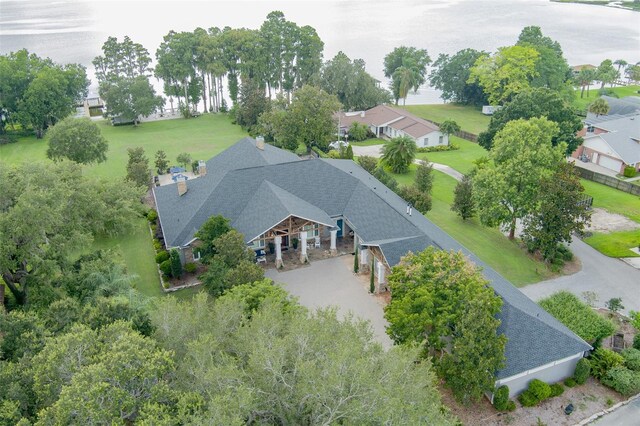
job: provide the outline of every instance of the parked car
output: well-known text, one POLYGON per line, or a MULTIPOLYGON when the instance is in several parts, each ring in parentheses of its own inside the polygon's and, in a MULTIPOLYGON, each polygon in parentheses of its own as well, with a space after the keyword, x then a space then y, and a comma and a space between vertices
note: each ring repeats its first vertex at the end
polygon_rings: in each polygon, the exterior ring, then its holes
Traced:
POLYGON ((329 145, 330 149, 340 150, 341 148, 345 148, 350 145, 348 144, 350 143, 340 140, 336 140, 338 141, 331 142, 329 145))

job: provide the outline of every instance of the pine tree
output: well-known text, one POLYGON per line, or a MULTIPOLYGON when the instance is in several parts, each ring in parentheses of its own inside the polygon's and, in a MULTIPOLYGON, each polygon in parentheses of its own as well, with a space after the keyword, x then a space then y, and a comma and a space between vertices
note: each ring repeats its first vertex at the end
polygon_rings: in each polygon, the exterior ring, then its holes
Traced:
POLYGON ((472 181, 470 175, 465 175, 462 180, 458 182, 454 191, 455 195, 453 204, 451 206, 451 210, 456 212, 463 220, 467 220, 475 215, 475 203, 472 194, 472 181))

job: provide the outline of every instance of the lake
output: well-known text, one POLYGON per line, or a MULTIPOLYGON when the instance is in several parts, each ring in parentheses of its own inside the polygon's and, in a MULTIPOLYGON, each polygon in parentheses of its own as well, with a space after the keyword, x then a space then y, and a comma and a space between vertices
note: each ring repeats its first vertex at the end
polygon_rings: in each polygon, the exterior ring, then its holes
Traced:
MULTIPOLYGON (((514 44, 522 28, 531 25, 540 26, 544 34, 560 42, 569 64, 599 63, 604 59, 624 59, 631 64, 640 61, 640 13, 619 9, 592 5, 553 3, 546 0, 445 0, 423 1, 412 0, 246 1, 86 1, 0 0, 0 54, 24 48, 58 62, 77 62, 87 66, 89 77, 93 76, 92 59, 99 54, 102 43, 111 35, 121 38, 126 35, 145 46, 153 56, 163 37, 170 30, 191 31, 197 27, 237 27, 258 28, 271 10, 282 10, 287 18, 301 25, 312 25, 325 43, 324 59, 329 59, 341 50, 350 57, 365 59, 369 73, 383 81, 383 57, 398 45, 409 45, 427 49, 433 61, 441 53, 453 53, 467 47, 494 52, 497 47, 514 44)), ((423 86, 417 94, 409 95, 408 104, 441 102, 438 91, 423 86)), ((96 93, 96 83, 92 81, 91 92, 96 93)))

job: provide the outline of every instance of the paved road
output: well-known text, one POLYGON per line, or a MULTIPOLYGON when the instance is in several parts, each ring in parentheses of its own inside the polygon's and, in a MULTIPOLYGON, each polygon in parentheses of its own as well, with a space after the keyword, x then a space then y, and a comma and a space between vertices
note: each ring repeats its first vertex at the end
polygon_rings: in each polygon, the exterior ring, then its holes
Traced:
POLYGON ((636 426, 640 424, 640 398, 636 398, 635 400, 628 404, 619 408, 616 410, 600 418, 591 424, 599 426, 607 426, 611 425, 620 426, 636 426))
POLYGON ((577 295, 585 291, 594 291, 598 296, 598 306, 603 306, 607 300, 616 297, 620 297, 625 308, 623 312, 627 313, 631 310, 640 311, 640 270, 636 269, 617 259, 606 257, 576 237, 571 244, 571 251, 582 261, 582 270, 572 275, 560 277, 521 288, 522 292, 534 300, 540 299, 560 290, 567 290, 577 295))
MULTIPOLYGON (((366 155, 378 158, 381 156, 381 149, 383 145, 359 146, 352 145, 354 156, 362 156, 366 155)), ((452 177, 458 181, 462 179, 463 174, 459 172, 447 165, 436 163, 431 163, 434 169, 444 173, 452 177)), ((416 164, 422 160, 414 160, 416 164)))
POLYGON ((387 323, 384 317, 382 304, 377 298, 368 293, 368 279, 364 276, 352 274, 353 257, 347 255, 339 257, 313 262, 308 266, 284 272, 279 272, 275 269, 266 270, 265 275, 283 286, 288 292, 297 297, 300 303, 310 309, 315 309, 323 307, 336 306, 340 315, 344 317, 350 312, 359 318, 370 322, 376 339, 386 350, 392 346, 392 342, 385 331, 387 323))

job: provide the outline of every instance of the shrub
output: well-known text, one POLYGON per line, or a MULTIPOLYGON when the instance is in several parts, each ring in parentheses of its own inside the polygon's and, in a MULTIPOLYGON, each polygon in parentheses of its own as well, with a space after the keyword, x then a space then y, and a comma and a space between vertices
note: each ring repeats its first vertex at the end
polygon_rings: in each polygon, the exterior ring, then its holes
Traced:
POLYGON ((530 391, 535 398, 539 401, 543 401, 551 396, 551 387, 546 383, 538 379, 533 379, 529 384, 528 391, 530 391))
POLYGON ((453 144, 448 144, 450 145, 440 145, 428 147, 423 147, 417 148, 417 152, 422 153, 440 152, 457 150, 461 148, 457 145, 453 144))
POLYGON ((170 253, 170 261, 171 269, 170 267, 171 275, 175 278, 179 278, 182 276, 183 270, 181 261, 179 253, 176 249, 172 249, 170 253))
POLYGON ((617 312, 625 308, 622 304, 622 299, 618 297, 614 298, 612 298, 605 302, 606 308, 613 312, 617 312))
POLYGON ((147 214, 146 216, 148 221, 152 223, 155 223, 158 217, 156 210, 152 209, 150 209, 147 214))
POLYGON ((162 250, 156 254, 155 260, 157 264, 160 264, 169 259, 170 255, 168 254, 170 253, 165 250, 162 250))
POLYGON ((155 239, 154 238, 153 245, 155 250, 158 251, 162 250, 163 249, 163 245, 162 244, 159 240, 155 239))
POLYGON ((563 394, 564 390, 564 385, 563 387, 562 383, 557 383, 550 385, 551 392, 550 397, 555 397, 563 394))
POLYGON ((195 263, 191 262, 184 264, 184 271, 186 271, 188 273, 192 273, 196 272, 197 268, 197 266, 195 263))
POLYGON ((495 391, 493 399, 493 404, 496 409, 500 411, 504 411, 507 410, 507 406, 509 401, 509 389, 507 385, 502 385, 495 391))
POLYGON ((623 357, 610 349, 602 348, 598 348, 593 353, 590 360, 592 372, 595 378, 602 379, 607 373, 608 371, 617 366, 623 365, 624 361, 623 357))
POLYGON ((539 401, 527 390, 522 393, 518 396, 518 399, 523 406, 528 407, 532 407, 537 405, 539 401))
POLYGON ((509 400, 507 404, 506 410, 510 412, 515 411, 516 409, 516 405, 514 401, 510 400, 509 400))
POLYGON ((633 348, 629 348, 622 351, 621 354, 624 359, 624 363, 627 368, 633 371, 640 371, 640 350, 633 348))
POLYGON ((564 261, 569 261, 573 260, 573 254, 570 249, 566 246, 562 244, 559 244, 557 248, 557 255, 561 257, 564 261))
POLYGON ((327 154, 320 149, 319 147, 315 146, 314 146, 310 149, 314 152, 321 158, 327 158, 327 154))
POLYGON ((616 329, 615 325, 609 320, 600 316, 576 296, 566 291, 561 291, 538 302, 542 307, 584 340, 596 345, 604 338, 611 335, 616 329))
POLYGON ((166 276, 170 277, 171 275, 171 261, 168 259, 159 264, 159 268, 162 273, 166 276))
POLYGON ((640 350, 640 333, 634 337, 633 344, 633 348, 640 350))
POLYGON ((636 175, 636 171, 634 167, 632 166, 627 166, 624 168, 623 175, 626 177, 633 177, 636 175))
POLYGON ((578 362, 575 369, 573 378, 577 384, 584 384, 590 375, 591 373, 591 364, 589 360, 585 358, 581 358, 578 362))
POLYGON ((611 368, 602 379, 602 383, 612 388, 618 392, 626 396, 632 395, 640 392, 640 372, 632 371, 622 366, 616 366, 611 368))
POLYGON ((564 381, 565 386, 572 388, 576 386, 577 384, 574 378, 572 377, 568 378, 564 381))
POLYGON ((362 123, 357 122, 353 122, 350 126, 348 132, 350 140, 358 141, 362 141, 367 139, 369 131, 369 127, 362 123))
POLYGON ((340 152, 337 150, 330 150, 327 155, 329 157, 327 158, 336 159, 340 159, 341 157, 340 152))

